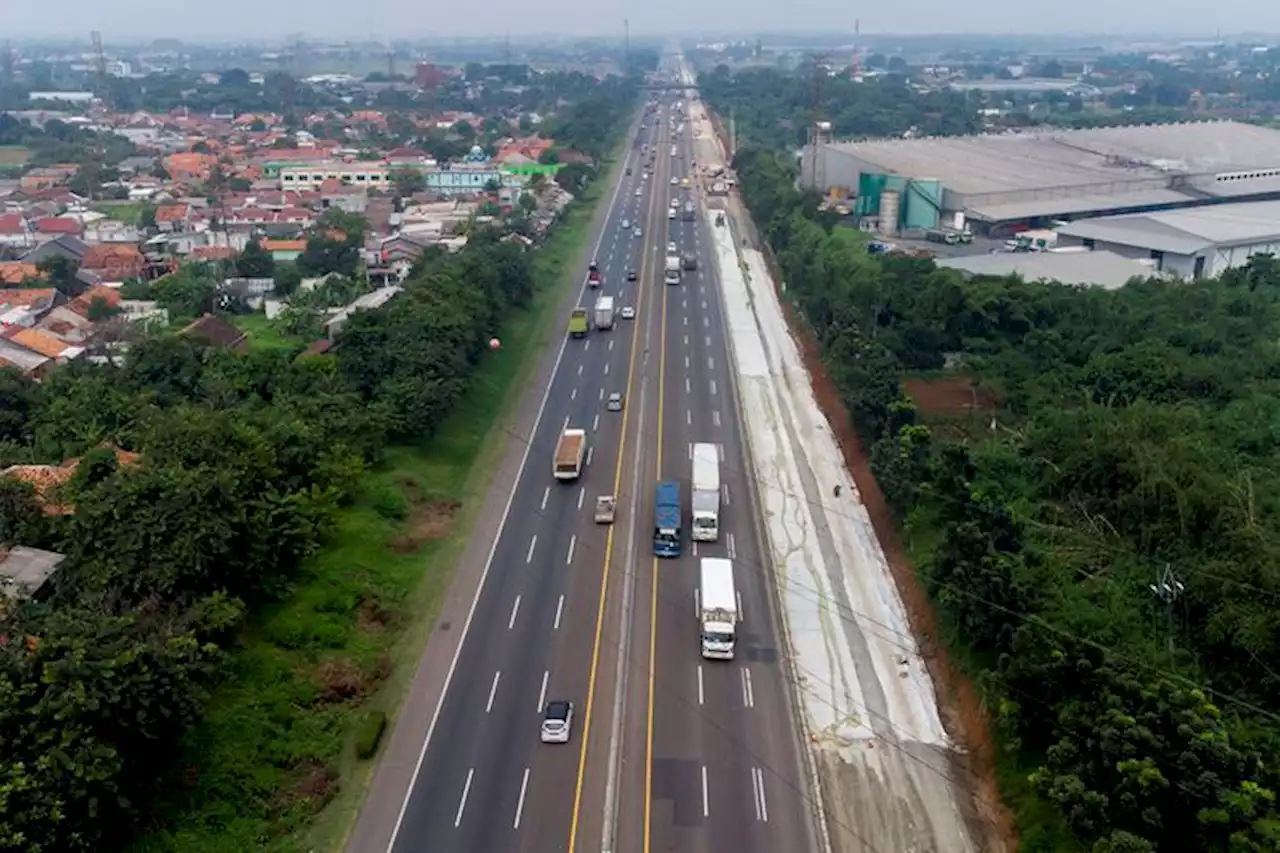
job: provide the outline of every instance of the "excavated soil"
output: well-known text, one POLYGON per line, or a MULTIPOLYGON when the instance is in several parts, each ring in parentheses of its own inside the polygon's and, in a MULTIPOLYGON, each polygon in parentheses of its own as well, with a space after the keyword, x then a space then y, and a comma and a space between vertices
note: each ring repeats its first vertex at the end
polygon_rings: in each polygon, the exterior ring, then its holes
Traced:
POLYGON ((996 408, 997 402, 993 394, 974 385, 970 378, 960 374, 938 379, 908 379, 903 382, 904 391, 916 404, 920 412, 929 415, 945 415, 992 410, 996 408))
MULTIPOLYGON (((939 713, 948 732, 965 753, 956 757, 955 775, 970 780, 969 787, 973 795, 973 831, 980 848, 991 853, 1016 853, 1020 841, 1013 816, 1001 800, 995 773, 995 751, 983 702, 971 683, 952 664, 940 642, 936 614, 921 581, 907 561, 891 514, 871 470, 870 462, 835 385, 823 368, 818 348, 807 327, 786 299, 780 297, 783 311, 809 373, 817 401, 832 428, 888 561, 922 656, 935 685, 939 713)), ((919 398, 907 382, 907 390, 924 412, 971 411, 975 402, 988 407, 994 402, 963 377, 950 377, 943 380, 915 383, 919 398)), ((783 280, 767 247, 762 247, 775 282, 783 280)))

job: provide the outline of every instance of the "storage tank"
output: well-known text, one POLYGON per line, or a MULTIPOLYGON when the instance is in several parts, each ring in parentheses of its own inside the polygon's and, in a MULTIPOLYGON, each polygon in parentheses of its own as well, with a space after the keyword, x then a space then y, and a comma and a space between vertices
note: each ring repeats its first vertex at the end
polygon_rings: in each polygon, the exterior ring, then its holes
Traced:
POLYGON ((898 191, 885 190, 881 192, 878 214, 879 233, 886 236, 894 236, 898 233, 899 220, 900 198, 898 191))

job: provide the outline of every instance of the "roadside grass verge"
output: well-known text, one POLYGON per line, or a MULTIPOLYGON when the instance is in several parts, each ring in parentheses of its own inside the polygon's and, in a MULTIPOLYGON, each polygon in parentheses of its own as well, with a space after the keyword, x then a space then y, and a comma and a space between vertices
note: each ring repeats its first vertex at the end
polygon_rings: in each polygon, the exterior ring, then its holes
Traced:
MULTIPOLYGON (((239 850, 336 853, 345 841, 361 805, 375 761, 357 759, 354 741, 373 713, 392 718, 405 693, 457 561, 506 444, 518 406, 543 348, 565 329, 559 310, 567 288, 577 284, 570 274, 585 245, 596 204, 617 175, 598 179, 556 226, 534 261, 537 291, 529 307, 512 315, 498 334, 505 346, 489 354, 474 376, 468 394, 435 437, 420 446, 393 448, 380 468, 367 474, 356 505, 341 512, 329 543, 304 568, 289 599, 262 611, 251 620, 201 723, 186 738, 176 780, 159 795, 155 824, 128 848, 133 853, 221 853, 239 850)), ((257 338, 257 318, 238 318, 251 333, 257 338)))

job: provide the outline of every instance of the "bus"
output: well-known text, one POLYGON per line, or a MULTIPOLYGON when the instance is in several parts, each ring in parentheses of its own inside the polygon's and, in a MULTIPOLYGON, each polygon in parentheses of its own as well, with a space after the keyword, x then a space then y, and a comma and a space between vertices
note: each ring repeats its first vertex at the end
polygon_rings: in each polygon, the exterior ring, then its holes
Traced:
POLYGON ((653 542, 655 557, 679 557, 681 553, 681 530, 682 516, 679 485, 676 481, 662 481, 657 484, 655 502, 655 517, 653 542))

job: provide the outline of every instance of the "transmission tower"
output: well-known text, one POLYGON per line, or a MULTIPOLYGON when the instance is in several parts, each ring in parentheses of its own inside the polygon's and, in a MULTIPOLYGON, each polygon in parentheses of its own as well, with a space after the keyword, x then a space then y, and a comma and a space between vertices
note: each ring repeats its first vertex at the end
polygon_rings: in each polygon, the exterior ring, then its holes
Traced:
POLYGON ((1150 591, 1165 604, 1167 640, 1170 653, 1174 652, 1175 648, 1173 624, 1175 604, 1185 591, 1185 587, 1172 571, 1167 563, 1163 570, 1157 576, 1156 583, 1149 585, 1150 591))
POLYGON ((507 30, 504 39, 504 64, 508 66, 512 65, 512 49, 509 29, 507 30))
POLYGON ((624 18, 624 76, 630 76, 631 72, 631 57, 629 45, 629 20, 624 18))
POLYGON ((106 63, 104 50, 100 31, 94 30, 91 34, 91 40, 93 56, 93 63, 95 78, 95 84, 98 91, 98 96, 109 108, 109 89, 107 81, 106 63))
POLYGON ((820 142, 825 141, 824 136, 829 135, 830 125, 823 120, 822 101, 823 88, 828 71, 828 57, 822 53, 813 56, 813 83, 810 121, 807 133, 808 137, 807 141, 810 152, 810 186, 817 189, 817 173, 818 151, 820 142))
POLYGON ((15 54, 10 42, 5 40, 3 52, 0 56, 0 70, 3 74, 2 82, 7 85, 13 86, 16 82, 16 74, 15 67, 16 63, 15 54))

